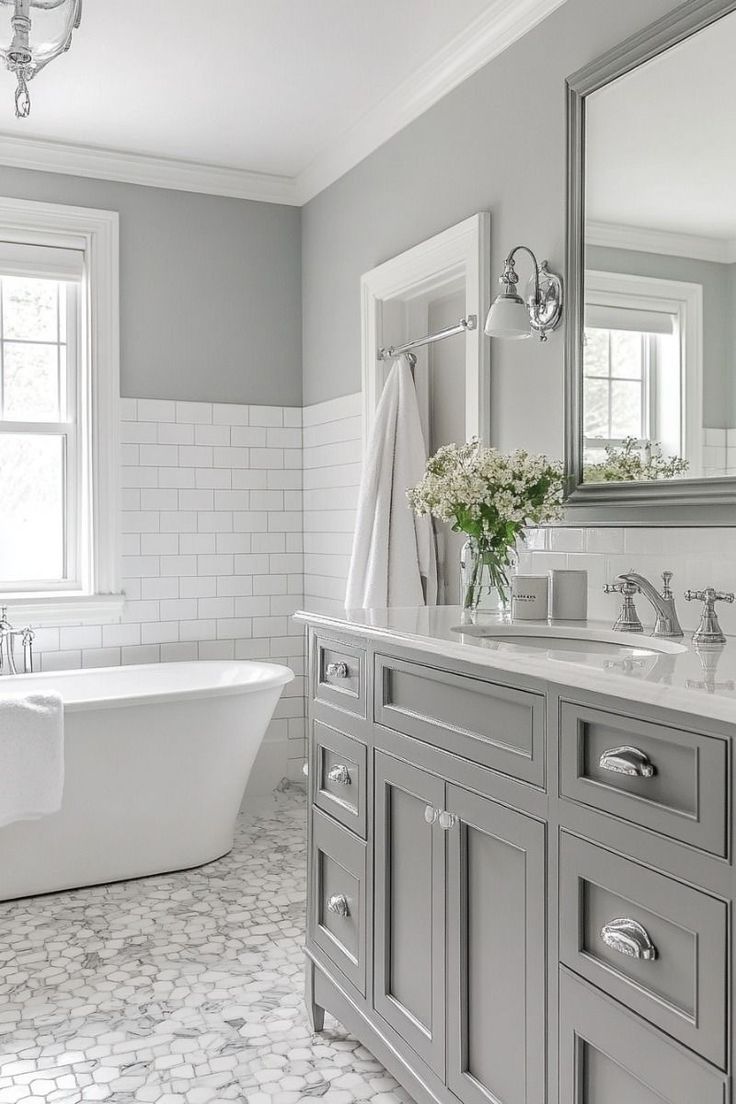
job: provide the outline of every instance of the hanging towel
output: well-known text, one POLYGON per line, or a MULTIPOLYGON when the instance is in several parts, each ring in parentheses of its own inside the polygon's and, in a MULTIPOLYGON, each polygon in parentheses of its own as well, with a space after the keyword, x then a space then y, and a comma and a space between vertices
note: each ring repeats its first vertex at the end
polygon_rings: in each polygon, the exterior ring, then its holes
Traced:
POLYGON ((3 695, 0 689, 0 828, 15 821, 36 819, 57 812, 61 806, 64 778, 63 706, 59 694, 3 695))
POLYGON ((374 609, 395 606, 436 605, 437 595, 437 569, 434 533, 430 517, 415 517, 405 493, 423 477, 427 458, 415 389, 408 358, 404 354, 394 362, 379 402, 362 475, 346 598, 346 608, 374 609))

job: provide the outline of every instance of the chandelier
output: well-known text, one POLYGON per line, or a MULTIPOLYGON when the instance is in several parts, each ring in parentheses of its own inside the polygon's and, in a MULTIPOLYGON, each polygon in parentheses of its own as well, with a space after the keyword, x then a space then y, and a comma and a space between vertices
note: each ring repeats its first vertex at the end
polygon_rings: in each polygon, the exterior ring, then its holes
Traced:
POLYGON ((82 0, 0 0, 0 4, 14 9, 9 23, 13 38, 7 43, 0 42, 0 55, 8 70, 16 75, 15 112, 17 118, 26 118, 30 115, 31 105, 28 83, 45 65, 70 48, 73 31, 80 26, 82 10, 82 0))

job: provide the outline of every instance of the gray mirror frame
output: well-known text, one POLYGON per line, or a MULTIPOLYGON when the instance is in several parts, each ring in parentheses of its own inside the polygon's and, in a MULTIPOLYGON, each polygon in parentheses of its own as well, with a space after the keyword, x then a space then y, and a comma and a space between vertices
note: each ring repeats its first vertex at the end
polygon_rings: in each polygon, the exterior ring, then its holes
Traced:
POLYGON ((582 484, 582 377, 584 298, 585 149, 585 100, 588 95, 736 10, 736 0, 689 0, 672 12, 570 76, 566 83, 567 111, 567 184, 566 271, 567 305, 565 365, 565 426, 566 522, 578 526, 657 526, 736 525, 736 477, 641 483, 582 484))

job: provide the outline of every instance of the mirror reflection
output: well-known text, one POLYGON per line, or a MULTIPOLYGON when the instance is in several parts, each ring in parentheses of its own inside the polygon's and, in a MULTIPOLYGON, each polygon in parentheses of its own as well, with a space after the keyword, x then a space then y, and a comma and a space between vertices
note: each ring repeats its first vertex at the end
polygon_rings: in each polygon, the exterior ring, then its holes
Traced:
POLYGON ((583 478, 585 482, 723 477, 736 474, 736 134, 732 110, 736 97, 736 14, 727 16, 586 98, 585 319, 583 342, 583 478))

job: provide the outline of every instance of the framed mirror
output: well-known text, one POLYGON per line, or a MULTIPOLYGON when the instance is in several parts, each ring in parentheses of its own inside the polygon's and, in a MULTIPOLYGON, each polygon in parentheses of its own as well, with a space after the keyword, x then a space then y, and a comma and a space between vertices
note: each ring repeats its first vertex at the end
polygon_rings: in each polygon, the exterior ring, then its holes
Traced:
POLYGON ((567 83, 568 163, 566 410, 566 458, 569 518, 575 525, 724 525, 736 523, 736 65, 736 0, 692 0, 571 77, 567 83))

